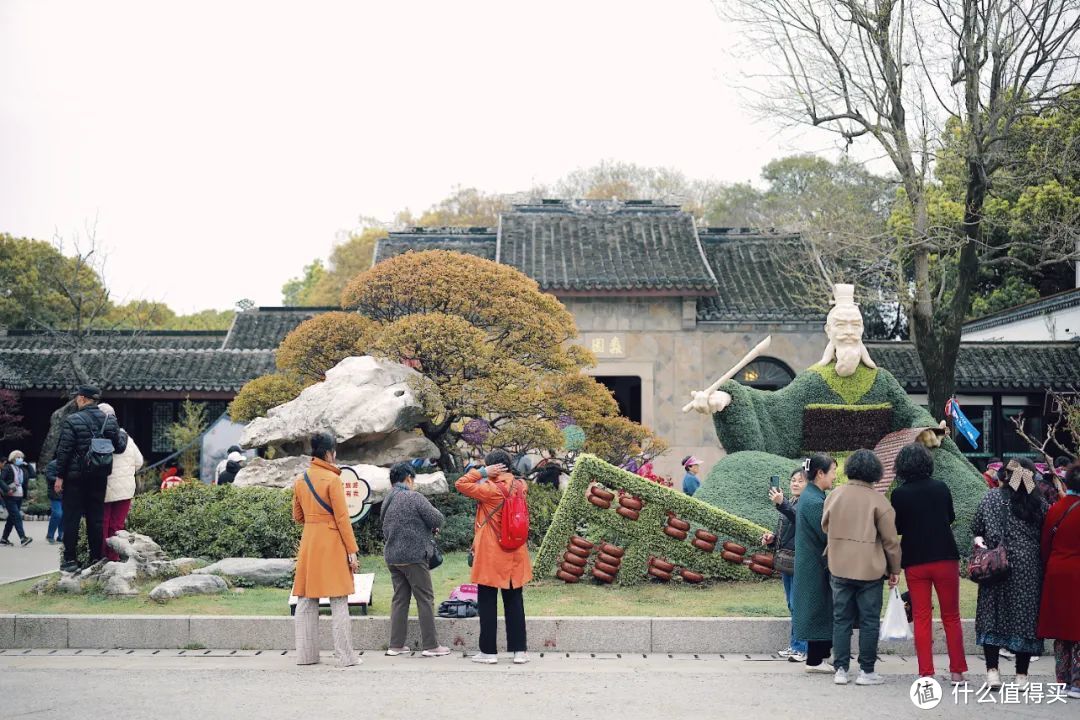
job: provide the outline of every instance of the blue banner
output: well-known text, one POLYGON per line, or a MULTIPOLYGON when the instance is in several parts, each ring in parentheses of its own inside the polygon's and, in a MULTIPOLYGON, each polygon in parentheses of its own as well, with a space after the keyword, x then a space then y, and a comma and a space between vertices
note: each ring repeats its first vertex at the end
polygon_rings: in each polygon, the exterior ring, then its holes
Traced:
POLYGON ((980 432, 970 421, 963 412, 955 399, 951 399, 947 404, 946 409, 946 415, 952 418, 955 426, 959 433, 965 437, 974 449, 978 450, 978 440, 980 436, 980 432))

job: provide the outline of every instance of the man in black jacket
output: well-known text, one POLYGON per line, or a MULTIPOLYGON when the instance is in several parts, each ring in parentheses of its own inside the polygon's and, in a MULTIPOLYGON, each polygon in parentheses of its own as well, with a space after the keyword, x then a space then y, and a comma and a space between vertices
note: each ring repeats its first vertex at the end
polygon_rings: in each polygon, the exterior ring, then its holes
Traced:
POLYGON ((78 571, 77 550, 80 519, 85 515, 91 564, 103 558, 103 527, 104 504, 109 467, 90 468, 87 461, 93 438, 105 438, 110 440, 116 453, 123 453, 127 439, 120 431, 115 417, 107 415, 97 407, 101 392, 94 386, 81 386, 75 393, 75 400, 78 410, 63 421, 56 456, 57 467, 55 491, 62 495, 64 556, 61 571, 68 572, 78 571))

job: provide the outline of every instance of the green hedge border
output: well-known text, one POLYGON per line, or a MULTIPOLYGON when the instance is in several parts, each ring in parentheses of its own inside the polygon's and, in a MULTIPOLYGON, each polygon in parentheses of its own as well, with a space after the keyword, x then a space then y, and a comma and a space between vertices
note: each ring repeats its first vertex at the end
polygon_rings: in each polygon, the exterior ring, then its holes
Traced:
POLYGON ((570 481, 534 562, 534 575, 539 579, 553 579, 572 535, 580 534, 594 542, 609 542, 624 549, 625 553, 615 583, 621 585, 637 584, 648 581, 647 567, 650 556, 661 557, 674 564, 705 575, 706 580, 742 580, 763 578, 742 566, 724 561, 721 556, 721 543, 730 540, 748 547, 747 555, 762 550, 759 541, 766 528, 613 466, 592 455, 582 455, 576 462, 570 481), (588 487, 597 482, 612 492, 623 491, 640 499, 644 504, 638 520, 632 522, 616 513, 616 502, 607 510, 596 507, 587 500, 588 487), (687 540, 682 541, 669 537, 662 532, 669 510, 692 525, 687 540), (690 542, 696 529, 705 529, 719 537, 715 552, 706 553, 692 546, 690 542))

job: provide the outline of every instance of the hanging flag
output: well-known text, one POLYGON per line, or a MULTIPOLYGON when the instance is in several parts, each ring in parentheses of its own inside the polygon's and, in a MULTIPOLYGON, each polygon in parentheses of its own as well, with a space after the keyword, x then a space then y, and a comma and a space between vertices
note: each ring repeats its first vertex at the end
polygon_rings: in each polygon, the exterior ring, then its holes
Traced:
POLYGON ((968 441, 974 449, 978 449, 978 440, 981 433, 970 421, 963 412, 955 398, 951 398, 947 403, 945 409, 946 416, 952 419, 955 427, 968 441))

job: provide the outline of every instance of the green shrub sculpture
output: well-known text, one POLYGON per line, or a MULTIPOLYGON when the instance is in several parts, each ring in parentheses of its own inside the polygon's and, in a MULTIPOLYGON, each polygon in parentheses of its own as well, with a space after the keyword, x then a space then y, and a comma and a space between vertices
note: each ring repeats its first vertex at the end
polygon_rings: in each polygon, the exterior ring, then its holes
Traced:
MULTIPOLYGON (((745 556, 760 550, 759 540, 766 528, 609 464, 587 453, 577 460, 567 489, 556 511, 534 563, 534 575, 539 579, 556 578, 572 538, 578 536, 597 546, 607 543, 623 551, 612 581, 623 586, 643 583, 650 579, 650 568, 654 558, 676 569, 671 574, 672 581, 685 577, 678 572, 683 569, 698 580, 742 580, 761 577, 750 572, 746 566, 722 559, 722 543, 734 542, 748 549, 745 556), (664 533, 670 514, 690 525, 685 539, 677 539, 664 533), (589 500, 594 488, 616 495, 609 508, 601 508, 589 500), (698 531, 716 536, 715 549, 706 551, 692 544, 698 531), (628 495, 632 505, 641 504, 635 520, 619 513, 620 500, 628 495)), ((599 559, 594 551, 588 559, 586 571, 580 581, 588 581, 599 559)))

